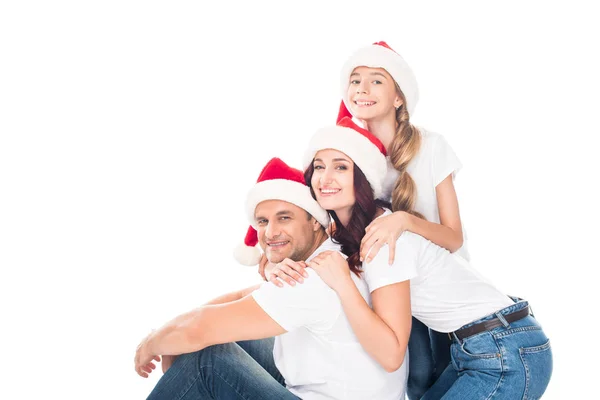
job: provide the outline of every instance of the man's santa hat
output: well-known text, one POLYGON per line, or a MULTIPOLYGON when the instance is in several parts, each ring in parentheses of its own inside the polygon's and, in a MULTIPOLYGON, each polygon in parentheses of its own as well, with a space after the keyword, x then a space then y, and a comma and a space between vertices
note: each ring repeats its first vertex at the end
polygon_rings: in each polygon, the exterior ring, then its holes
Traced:
POLYGON ((386 70, 396 82, 405 96, 407 112, 412 116, 419 97, 418 87, 416 78, 410 67, 401 56, 397 53, 384 41, 380 41, 358 50, 350 56, 343 66, 340 77, 340 84, 342 99, 338 116, 338 121, 345 117, 352 117, 347 99, 348 88, 350 83, 350 77, 355 68, 362 66, 373 68, 382 68, 386 70))
POLYGON ((312 163, 315 156, 318 151, 326 149, 332 149, 340 151, 346 154, 361 170, 372 187, 374 194, 374 198, 378 198, 382 195, 383 189, 383 184, 387 170, 386 151, 385 147, 379 139, 370 132, 354 123, 350 117, 343 118, 334 126, 323 128, 316 132, 311 139, 303 158, 303 165, 305 169, 312 163))
POLYGON ((267 200, 282 200, 293 204, 305 210, 311 215, 325 228, 329 225, 329 215, 316 201, 311 195, 309 187, 305 184, 303 172, 289 166, 279 158, 272 158, 266 165, 261 172, 254 187, 249 191, 246 201, 246 213, 250 224, 244 242, 235 249, 234 256, 238 262, 244 265, 253 266, 259 263, 262 254, 257 246, 258 238, 256 229, 255 212, 256 206, 260 203, 267 200))

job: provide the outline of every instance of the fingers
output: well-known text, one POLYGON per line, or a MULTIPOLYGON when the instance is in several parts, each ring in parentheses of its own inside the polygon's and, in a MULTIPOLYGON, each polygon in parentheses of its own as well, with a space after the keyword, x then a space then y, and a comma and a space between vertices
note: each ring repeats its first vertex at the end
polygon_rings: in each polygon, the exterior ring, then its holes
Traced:
POLYGON ((360 250, 360 260, 363 261, 372 245, 374 244, 377 239, 376 234, 375 236, 376 230, 372 229, 369 233, 365 234, 365 235, 361 241, 360 250))
POLYGON ((388 243, 389 249, 389 258, 388 262, 390 266, 393 264, 395 257, 396 241, 394 240, 395 241, 391 241, 388 243))
POLYGON ((381 241, 376 241, 371 247, 369 251, 365 260, 365 263, 369 263, 378 253, 381 248, 385 243, 381 241))
POLYGON ((276 274, 276 270, 274 270, 271 274, 269 278, 269 282, 270 282, 281 288, 282 286, 283 288, 283 283, 277 278, 276 274))
POLYGON ((299 282, 303 281, 299 275, 306 277, 309 275, 304 271, 304 262, 296 262, 290 259, 286 258, 280 265, 282 270, 299 282), (299 277, 300 279, 295 278, 299 277))

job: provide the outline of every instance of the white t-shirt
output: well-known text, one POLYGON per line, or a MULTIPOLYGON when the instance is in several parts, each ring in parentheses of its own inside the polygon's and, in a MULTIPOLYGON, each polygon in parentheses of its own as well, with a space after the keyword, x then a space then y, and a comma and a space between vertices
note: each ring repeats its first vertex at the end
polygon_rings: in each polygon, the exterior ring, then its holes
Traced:
MULTIPOLYGON (((404 399, 408 370, 407 359, 399 370, 389 374, 363 349, 355 335, 345 315, 337 294, 310 268, 306 270, 309 276, 302 284, 280 288, 269 282, 264 283, 252 295, 256 302, 268 315, 288 332, 276 337, 273 351, 275 363, 285 380, 287 388, 295 395, 306 400, 336 399, 359 400, 369 399, 386 400, 404 399)), ((369 291, 365 281, 352 274, 353 280, 365 300, 371 306, 369 291)), ((340 246, 327 239, 310 258, 325 250, 340 251, 340 246)))
MULTIPOLYGON (((412 315, 433 330, 441 332, 452 332, 467 324, 515 303, 478 272, 465 260, 419 235, 405 230, 396 243, 396 256, 392 267, 388 263, 388 246, 384 245, 371 262, 363 266, 364 276, 371 292, 383 286, 405 281, 408 275, 412 277, 410 283, 412 315)), ((387 210, 382 216, 389 215, 391 211, 387 210)))
MULTIPOLYGON (((407 171, 415 182, 417 194, 415 206, 415 210, 422 214, 428 221, 440 224, 439 211, 435 187, 451 174, 454 176, 461 169, 462 165, 455 153, 442 135, 419 128, 422 137, 420 149, 417 154, 407 166, 407 171)), ((399 174, 388 157, 388 171, 384 182, 382 199, 391 201, 392 192, 399 174)), ((456 253, 469 260, 468 250, 466 244, 466 232, 463 226, 463 246, 456 253)))

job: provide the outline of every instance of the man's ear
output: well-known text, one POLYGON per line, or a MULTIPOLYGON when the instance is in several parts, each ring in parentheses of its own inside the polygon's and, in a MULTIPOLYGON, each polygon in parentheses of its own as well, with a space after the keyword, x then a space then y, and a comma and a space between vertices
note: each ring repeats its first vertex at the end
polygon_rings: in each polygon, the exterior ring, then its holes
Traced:
POLYGON ((321 224, 313 217, 311 217, 312 227, 314 232, 315 232, 322 228, 321 224))

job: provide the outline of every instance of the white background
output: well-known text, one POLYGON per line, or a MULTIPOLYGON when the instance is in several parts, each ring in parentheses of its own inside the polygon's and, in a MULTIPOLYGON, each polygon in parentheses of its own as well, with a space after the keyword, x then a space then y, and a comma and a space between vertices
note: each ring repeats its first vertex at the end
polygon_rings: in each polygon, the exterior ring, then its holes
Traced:
POLYGON ((412 122, 443 134, 465 164, 456 181, 473 264, 506 292, 528 298, 552 341, 555 359, 554 374, 545 399, 595 397, 590 387, 596 386, 597 339, 589 326, 598 318, 588 305, 596 301, 597 286, 591 276, 598 271, 598 195, 598 122, 598 21, 587 2, 517 1, 418 1, 218 2, 202 6, 202 2, 106 1, 3 2, 0 8, 0 199, 1 331, 0 398, 144 399, 162 374, 157 371, 146 381, 135 374, 132 363, 136 345, 153 327, 218 295, 259 281, 256 270, 236 265, 230 251, 242 239, 247 227, 243 212, 244 196, 266 161, 276 155, 297 166, 308 138, 317 128, 334 122, 339 100, 338 73, 345 58, 357 48, 384 39, 405 57, 416 73, 422 94, 412 122))

